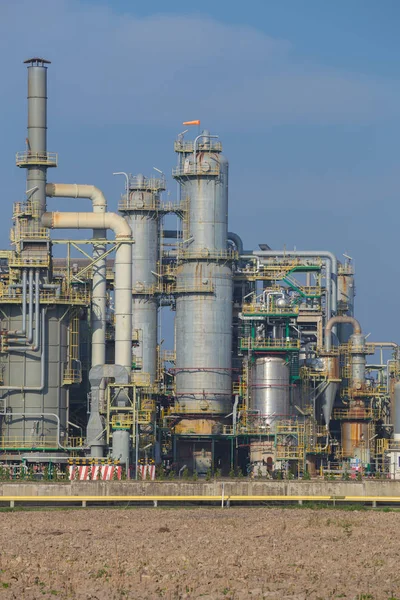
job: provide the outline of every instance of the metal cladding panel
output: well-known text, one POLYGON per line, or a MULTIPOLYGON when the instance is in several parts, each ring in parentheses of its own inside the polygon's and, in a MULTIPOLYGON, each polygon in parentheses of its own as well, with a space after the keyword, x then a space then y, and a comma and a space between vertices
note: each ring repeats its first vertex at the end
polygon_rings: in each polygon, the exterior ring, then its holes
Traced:
POLYGON ((220 176, 200 176, 196 178, 189 179, 182 181, 182 198, 189 197, 189 230, 193 240, 187 248, 191 251, 206 249, 210 251, 226 250, 227 240, 228 198, 228 161, 221 155, 211 155, 205 154, 203 160, 207 160, 212 166, 220 165, 220 176))
POLYGON ((290 412, 289 401, 289 369, 284 359, 276 357, 261 357, 256 359, 251 371, 251 385, 250 383, 251 394, 250 409, 259 412, 259 417, 271 426, 278 420, 288 418, 290 412))
POLYGON ((150 380, 153 383, 156 376, 157 366, 157 301, 150 298, 143 298, 133 297, 133 303, 132 324, 134 332, 137 330, 139 334, 139 346, 132 348, 133 361, 135 361, 135 357, 142 359, 142 372, 150 374, 150 380))
POLYGON ((231 269, 225 265, 201 263, 187 263, 179 267, 177 276, 178 286, 198 287, 200 280, 209 280, 214 286, 214 294, 189 293, 178 296, 176 303, 176 387, 178 404, 187 411, 200 411, 227 414, 231 408, 231 361, 232 339, 232 276, 231 269))
MULTIPOLYGON (((67 329, 68 323, 65 319, 61 321, 61 317, 65 314, 67 306, 58 306, 47 311, 45 321, 45 359, 44 386, 42 391, 9 390, 1 389, 1 395, 10 414, 1 421, 1 433, 4 444, 21 442, 24 447, 43 444, 57 439, 57 418, 49 415, 41 417, 37 415, 12 417, 13 413, 53 413, 59 417, 61 424, 61 433, 66 430, 67 420, 68 390, 62 384, 64 367, 67 363, 67 329)), ((13 352, 5 355, 3 376, 4 380, 3 387, 12 386, 26 388, 35 387, 39 388, 41 384, 41 355, 40 350, 36 352, 31 351, 13 352)), ((4 313, 9 317, 1 321, 1 328, 13 330, 22 328, 21 306, 3 306, 4 313)))

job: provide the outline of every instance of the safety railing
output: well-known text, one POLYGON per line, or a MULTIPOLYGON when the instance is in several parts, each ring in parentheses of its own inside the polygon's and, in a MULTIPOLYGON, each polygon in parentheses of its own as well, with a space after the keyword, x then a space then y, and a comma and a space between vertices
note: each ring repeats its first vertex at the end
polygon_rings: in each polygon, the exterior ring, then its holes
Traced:
POLYGON ((300 370, 300 377, 303 379, 309 379, 322 380, 327 378, 328 376, 328 371, 323 369, 319 370, 314 370, 310 368, 306 367, 301 367, 300 370))
POLYGON ((85 446, 85 439, 82 437, 70 436, 72 437, 68 437, 67 444, 66 444, 68 448, 81 448, 85 446))
POLYGON ((241 338, 240 343, 241 349, 256 349, 273 350, 284 349, 288 350, 293 349, 293 350, 300 349, 300 340, 296 339, 266 339, 258 340, 250 337, 248 338, 241 338))
MULTIPOLYGON (((196 145, 196 150, 201 152, 205 151, 216 152, 222 152, 222 143, 210 139, 205 142, 200 139, 196 145)), ((174 152, 193 153, 194 149, 194 141, 182 141, 178 140, 174 142, 174 152)))
POLYGON ((198 280, 190 281, 184 284, 169 285, 165 286, 165 292, 168 294, 177 294, 208 293, 213 293, 215 289, 214 285, 211 280, 206 279, 202 280, 200 279, 198 280))
POLYGON ((48 253, 39 256, 29 255, 22 256, 19 254, 15 254, 10 257, 9 262, 9 268, 21 268, 25 267, 27 268, 32 267, 36 268, 48 267, 50 263, 50 257, 48 253))
POLYGON ((147 424, 152 422, 154 414, 152 411, 148 410, 139 410, 138 413, 138 423, 141 424, 147 424))
POLYGON ((347 263, 341 264, 343 263, 339 263, 338 266, 338 275, 350 275, 354 274, 354 268, 351 264, 347 263))
POLYGON ((238 253, 230 249, 226 250, 211 250, 207 248, 202 248, 200 249, 180 249, 178 253, 178 259, 188 259, 186 260, 194 259, 198 260, 199 259, 221 260, 225 261, 238 259, 238 253))
POLYGON ((133 370, 137 370, 142 369, 143 365, 143 361, 142 357, 141 357, 134 355, 132 357, 132 368, 133 370))
POLYGON ((82 373, 81 369, 74 369, 66 368, 65 370, 64 368, 63 379, 63 385, 68 385, 77 384, 82 382, 82 373))
POLYGON ((134 419, 134 415, 131 413, 116 413, 118 414, 113 414, 111 420, 111 425, 113 429, 123 428, 124 429, 129 429, 133 425, 134 419))
POLYGON ((339 420, 347 420, 351 421, 364 420, 368 420, 372 419, 375 420, 379 419, 381 415, 381 411, 379 409, 367 408, 363 408, 359 408, 339 409, 334 409, 333 414, 333 418, 339 420))
POLYGON ((129 189, 134 190, 154 192, 162 191, 166 189, 166 181, 165 177, 153 177, 135 176, 129 175, 129 189))
POLYGON ((149 387, 151 384, 150 373, 134 372, 131 375, 131 382, 135 384, 138 387, 149 387))
POLYGON ((162 354, 162 361, 165 362, 169 362, 174 363, 176 360, 176 352, 172 350, 164 350, 162 354))
POLYGON ((134 295, 136 295, 151 296, 161 291, 159 285, 155 284, 150 286, 147 286, 140 282, 138 282, 133 286, 132 293, 134 295))
POLYGON ((180 166, 173 168, 172 173, 173 177, 198 176, 219 176, 220 172, 220 168, 219 164, 213 162, 211 165, 208 161, 203 161, 196 164, 195 165, 191 163, 180 166))
POLYGON ((19 167, 26 167, 36 165, 50 167, 57 167, 58 161, 58 157, 57 153, 51 152, 33 152, 28 150, 28 151, 16 153, 16 165, 19 167))
POLYGON ((242 314, 254 314, 277 315, 283 315, 281 316, 290 315, 294 315, 298 314, 299 310, 299 306, 292 306, 284 307, 270 306, 267 308, 266 304, 262 303, 249 303, 247 304, 243 304, 242 309, 242 314))
POLYGON ((148 200, 142 200, 135 197, 128 200, 122 198, 118 204, 118 210, 123 212, 126 211, 136 211, 140 212, 153 211, 158 211, 161 206, 160 200, 154 197, 148 200))
POLYGON ((58 442, 56 438, 49 438, 45 437, 42 439, 34 439, 14 437, 2 436, 4 437, 0 437, 0 450, 24 450, 33 449, 37 450, 44 449, 58 449, 59 447, 58 442))

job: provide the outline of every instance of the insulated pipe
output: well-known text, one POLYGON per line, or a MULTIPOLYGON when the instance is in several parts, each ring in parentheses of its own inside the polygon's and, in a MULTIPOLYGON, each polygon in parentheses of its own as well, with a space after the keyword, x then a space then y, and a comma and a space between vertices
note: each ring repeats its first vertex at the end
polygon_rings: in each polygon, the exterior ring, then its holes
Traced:
POLYGON ((33 269, 29 270, 29 325, 27 341, 28 343, 32 343, 33 337, 33 299, 34 295, 33 284, 34 274, 33 269))
POLYGON ((88 229, 105 230, 110 229, 114 231, 118 244, 116 252, 115 267, 115 363, 124 366, 130 374, 131 368, 132 322, 132 283, 131 260, 131 245, 132 235, 130 227, 124 218, 114 213, 101 213, 97 214, 72 212, 68 213, 49 212, 42 215, 42 226, 56 229, 88 229))
MULTIPOLYGON (((35 291, 34 295, 35 303, 35 341, 33 346, 29 345, 29 341, 33 342, 33 316, 30 322, 30 330, 32 330, 31 336, 32 336, 31 340, 28 339, 28 345, 22 345, 8 346, 8 351, 21 350, 26 350, 37 351, 40 346, 40 340, 39 336, 40 332, 40 323, 39 319, 40 307, 40 274, 39 270, 36 270, 35 275, 35 291)), ((17 342, 20 340, 14 340, 17 342)))
MULTIPOLYGON (((41 342, 41 381, 39 387, 21 386, 0 386, 0 392, 4 390, 9 391, 18 391, 22 393, 27 392, 40 392, 44 391, 45 381, 45 325, 46 309, 42 307, 41 316, 42 325, 41 342)), ((26 350, 26 348, 22 347, 12 347, 7 349, 20 350, 26 350)))
MULTIPOLYGON (((92 287, 91 319, 92 335, 92 357, 91 362, 92 366, 101 365, 105 364, 106 360, 106 302, 107 298, 106 291, 106 258, 99 258, 105 253, 106 248, 105 244, 93 244, 93 258, 95 262, 93 266, 92 287)), ((79 198, 86 198, 91 200, 93 208, 93 212, 97 214, 105 214, 107 205, 106 199, 101 190, 93 185, 67 184, 48 183, 46 186, 46 194, 48 197, 79 198)), ((93 238, 106 239, 106 230, 103 229, 93 230, 93 238)))
POLYGON ((334 316, 328 321, 325 327, 325 350, 329 352, 332 346, 331 339, 332 329, 335 324, 340 324, 347 323, 353 325, 353 335, 361 335, 362 333, 360 324, 354 317, 346 316, 334 316))
POLYGON ((233 232, 228 232, 227 236, 227 240, 233 242, 236 247, 237 251, 240 255, 244 253, 243 246, 243 242, 240 236, 237 234, 233 232))
POLYGON ((321 258, 325 259, 326 265, 327 311, 327 320, 337 312, 337 284, 338 262, 336 257, 332 252, 326 251, 278 251, 272 250, 270 251, 255 251, 251 254, 245 254, 240 258, 248 259, 256 257, 298 257, 321 258))

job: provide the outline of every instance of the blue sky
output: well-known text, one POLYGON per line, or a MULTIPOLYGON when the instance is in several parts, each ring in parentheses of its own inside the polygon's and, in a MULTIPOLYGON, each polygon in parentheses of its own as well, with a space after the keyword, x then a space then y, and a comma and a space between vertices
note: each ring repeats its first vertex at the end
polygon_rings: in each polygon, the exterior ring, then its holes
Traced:
MULTIPOLYGON (((239 232, 248 248, 266 241, 272 248, 323 249, 348 253, 355 258, 357 277, 356 315, 372 339, 400 340, 400 326, 397 319, 398 275, 399 151, 400 127, 400 64, 398 32, 400 2, 393 0, 251 0, 246 3, 204 0, 199 4, 180 0, 139 2, 124 0, 0 0, 0 50, 3 58, 0 103, 0 159, 3 188, 2 247, 6 247, 13 201, 24 199, 24 174, 14 166, 14 152, 23 149, 26 135, 26 75, 23 59, 40 54, 53 61, 49 71, 49 150, 59 152, 59 168, 48 175, 53 181, 92 183, 104 190, 114 211, 124 182, 111 176, 115 170, 150 173, 154 165, 169 174, 174 163, 173 142, 183 120, 200 118, 203 125, 220 135, 230 166, 230 229, 239 232)), ((78 201, 64 202, 48 200, 49 209, 79 208, 78 201)), ((174 198, 176 186, 170 179, 170 199, 174 198)))

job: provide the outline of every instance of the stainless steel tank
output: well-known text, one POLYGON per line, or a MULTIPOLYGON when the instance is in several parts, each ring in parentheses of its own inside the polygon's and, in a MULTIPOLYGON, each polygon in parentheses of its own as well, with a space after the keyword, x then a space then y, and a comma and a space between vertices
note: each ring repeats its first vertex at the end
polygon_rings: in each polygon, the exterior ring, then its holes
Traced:
POLYGON ((188 242, 180 253, 176 284, 176 409, 186 413, 198 413, 229 414, 232 404, 231 377, 232 329, 232 273, 227 250, 228 170, 228 162, 220 153, 221 145, 205 137, 194 142, 184 142, 180 147, 178 142, 175 147, 182 155, 179 167, 173 172, 181 187, 182 198, 188 201, 188 213, 184 224, 188 231, 188 242))
POLYGON ((261 421, 270 426, 272 431, 279 420, 286 419, 290 416, 289 375, 289 369, 285 360, 278 357, 261 357, 256 359, 251 369, 250 393, 251 391, 250 409, 257 412, 261 421))

